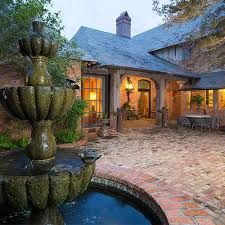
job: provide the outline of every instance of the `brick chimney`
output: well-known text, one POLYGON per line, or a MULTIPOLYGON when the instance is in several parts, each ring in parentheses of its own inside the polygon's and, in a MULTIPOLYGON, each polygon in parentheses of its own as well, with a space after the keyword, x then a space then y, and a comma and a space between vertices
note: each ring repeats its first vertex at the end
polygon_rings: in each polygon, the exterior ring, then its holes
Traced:
POLYGON ((116 20, 116 34, 119 36, 128 37, 126 38, 131 38, 131 19, 127 11, 126 11, 122 13, 121 13, 119 17, 116 20))

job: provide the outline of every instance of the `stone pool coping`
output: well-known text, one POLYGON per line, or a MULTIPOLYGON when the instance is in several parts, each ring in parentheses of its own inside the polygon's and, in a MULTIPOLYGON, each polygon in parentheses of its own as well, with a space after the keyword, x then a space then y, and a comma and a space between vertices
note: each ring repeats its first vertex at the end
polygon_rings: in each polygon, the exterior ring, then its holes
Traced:
POLYGON ((108 179, 127 186, 144 195, 148 195, 150 199, 154 199, 163 210, 165 214, 168 219, 170 225, 215 225, 211 216, 207 212, 205 207, 195 202, 193 198, 186 194, 181 191, 174 190, 171 186, 164 182, 154 177, 139 170, 135 170, 131 168, 124 166, 119 166, 108 163, 110 162, 99 161, 96 165, 96 171, 94 177, 108 179))

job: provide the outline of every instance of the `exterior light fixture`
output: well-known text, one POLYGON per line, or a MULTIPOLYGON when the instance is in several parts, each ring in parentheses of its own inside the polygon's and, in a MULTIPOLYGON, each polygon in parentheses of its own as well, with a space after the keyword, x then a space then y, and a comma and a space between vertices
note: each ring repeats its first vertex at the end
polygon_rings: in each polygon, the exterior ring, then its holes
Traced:
POLYGON ((132 82, 130 78, 131 77, 127 77, 126 90, 127 96, 127 100, 129 104, 130 101, 130 95, 134 89, 132 82))

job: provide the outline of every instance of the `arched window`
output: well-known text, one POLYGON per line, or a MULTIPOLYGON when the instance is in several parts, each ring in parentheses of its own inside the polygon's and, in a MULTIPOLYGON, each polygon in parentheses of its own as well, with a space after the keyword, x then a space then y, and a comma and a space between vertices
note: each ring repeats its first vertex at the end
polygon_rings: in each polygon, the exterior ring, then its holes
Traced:
POLYGON ((139 92, 141 90, 150 90, 151 89, 151 85, 150 81, 146 80, 139 80, 138 83, 138 88, 139 92))

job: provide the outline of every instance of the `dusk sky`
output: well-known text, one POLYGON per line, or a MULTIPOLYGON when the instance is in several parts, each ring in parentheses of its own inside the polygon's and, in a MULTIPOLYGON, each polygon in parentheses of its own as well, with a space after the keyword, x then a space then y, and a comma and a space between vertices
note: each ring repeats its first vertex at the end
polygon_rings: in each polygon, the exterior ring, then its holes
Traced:
MULTIPOLYGON (((152 11, 152 0, 53 0, 53 11, 61 11, 61 15, 63 20, 63 25, 65 26, 64 35, 69 39, 71 39, 75 33, 76 33, 80 26, 85 26, 101 30, 108 32, 115 33, 115 21, 118 16, 123 12, 127 10, 129 14, 132 19, 132 36, 147 30, 161 24, 162 20, 156 13, 152 11)), ((162 0, 159 2, 165 2, 169 0, 162 0)))

